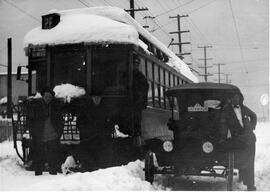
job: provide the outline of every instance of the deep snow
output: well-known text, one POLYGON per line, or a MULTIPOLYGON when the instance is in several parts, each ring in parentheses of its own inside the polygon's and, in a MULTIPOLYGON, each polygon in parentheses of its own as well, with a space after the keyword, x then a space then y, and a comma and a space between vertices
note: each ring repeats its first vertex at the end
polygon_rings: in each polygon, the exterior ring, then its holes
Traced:
MULTIPOLYGON (((176 190, 188 190, 184 187, 186 180, 193 186, 191 189, 196 190, 226 190, 225 179, 202 177, 179 177, 173 179, 167 176, 156 176, 156 182, 152 185, 144 180, 144 173, 143 171, 144 163, 138 160, 127 165, 98 170, 93 172, 77 173, 67 175, 59 174, 56 176, 52 176, 45 172, 42 176, 34 176, 34 172, 26 171, 22 166, 21 162, 14 152, 12 142, 7 142, 7 141, 0 144, 0 190, 167 190, 171 189, 176 190)), ((265 123, 258 123, 255 132, 257 136, 255 168, 255 179, 257 190, 263 191, 270 190, 270 155, 269 151, 270 145, 269 135, 270 137, 269 122, 265 123)), ((235 183, 235 190, 245 190, 245 186, 239 183, 235 183)))

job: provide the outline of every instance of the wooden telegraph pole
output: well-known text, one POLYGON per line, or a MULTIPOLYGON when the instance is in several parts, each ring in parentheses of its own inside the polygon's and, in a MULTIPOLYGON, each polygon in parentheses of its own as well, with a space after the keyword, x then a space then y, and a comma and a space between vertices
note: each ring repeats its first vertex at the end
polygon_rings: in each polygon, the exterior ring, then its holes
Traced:
POLYGON ((221 76, 219 75, 223 74, 225 74, 220 72, 220 66, 222 65, 226 65, 224 64, 213 64, 217 66, 218 66, 218 73, 214 73, 217 74, 218 74, 218 83, 221 83, 221 76))
POLYGON ((10 118, 11 118, 12 114, 12 39, 10 38, 9 37, 7 42, 8 52, 8 62, 7 85, 7 117, 10 118))
POLYGON ((182 59, 183 59, 183 55, 189 55, 192 53, 183 53, 182 50, 182 45, 185 44, 190 44, 190 42, 182 42, 181 35, 183 33, 191 32, 189 30, 181 31, 180 18, 184 17, 188 17, 188 15, 182 15, 180 16, 179 14, 175 16, 171 16, 168 18, 172 19, 173 18, 177 18, 177 20, 178 30, 173 32, 170 32, 170 34, 178 34, 178 42, 174 43, 171 42, 170 45, 178 45, 179 47, 179 54, 176 54, 182 59))
POLYGON ((203 76, 204 76, 205 83, 206 81, 207 83, 207 77, 213 74, 209 74, 207 71, 207 68, 213 67, 211 66, 207 66, 207 60, 211 60, 213 58, 207 58, 206 49, 208 48, 212 48, 212 46, 204 46, 200 47, 200 46, 197 48, 203 48, 204 50, 204 58, 202 59, 198 59, 200 60, 204 60, 204 67, 198 67, 200 68, 204 68, 204 72, 205 70, 204 74, 200 75, 203 76))
POLYGON ((134 0, 130 0, 130 9, 124 11, 130 12, 131 18, 132 16, 135 20, 135 12, 138 11, 146 11, 149 9, 147 8, 141 8, 135 9, 134 0))

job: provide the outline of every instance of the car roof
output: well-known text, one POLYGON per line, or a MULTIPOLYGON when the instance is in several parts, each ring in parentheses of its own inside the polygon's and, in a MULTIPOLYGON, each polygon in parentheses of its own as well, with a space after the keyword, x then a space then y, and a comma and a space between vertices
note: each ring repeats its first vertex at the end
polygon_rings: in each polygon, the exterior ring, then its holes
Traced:
POLYGON ((166 95, 169 96, 177 96, 178 94, 187 93, 196 93, 215 94, 239 94, 243 95, 242 94, 240 90, 237 86, 229 84, 217 83, 206 82, 202 82, 200 83, 191 83, 179 85, 171 88, 167 91, 166 90, 166 95))

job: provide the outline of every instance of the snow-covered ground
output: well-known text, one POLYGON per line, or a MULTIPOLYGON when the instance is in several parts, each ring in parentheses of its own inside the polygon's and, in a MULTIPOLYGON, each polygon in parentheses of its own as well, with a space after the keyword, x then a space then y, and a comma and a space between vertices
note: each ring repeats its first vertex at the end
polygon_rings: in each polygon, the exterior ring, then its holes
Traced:
POLYGON ((23 167, 21 162, 15 153, 12 142, 7 142, 7 141, 0 144, 0 191, 5 190, 130 190, 143 191, 148 190, 165 190, 167 189, 155 182, 152 186, 149 182, 144 181, 144 174, 143 170, 144 164, 142 161, 138 160, 122 166, 103 169, 91 172, 69 174, 67 175, 60 174, 56 175, 49 175, 48 172, 44 172, 42 176, 34 176, 34 171, 26 171, 23 167))
MULTIPOLYGON (((93 172, 77 173, 65 175, 61 174, 54 176, 45 173, 41 176, 34 176, 34 172, 26 171, 22 166, 21 162, 14 152, 12 142, 5 142, 0 144, 0 190, 170 190, 168 189, 177 190, 226 190, 225 180, 221 178, 185 177, 172 178, 168 177, 156 177, 156 182, 152 185, 144 180, 144 173, 143 171, 144 163, 138 160, 122 166, 98 170, 93 172)), ((264 191, 270 190, 270 155, 269 151, 270 145, 270 131, 269 123, 258 123, 257 127, 255 132, 257 136, 255 171, 255 179, 257 190, 264 191)), ((246 190, 245 186, 239 183, 235 183, 235 190, 246 190)))

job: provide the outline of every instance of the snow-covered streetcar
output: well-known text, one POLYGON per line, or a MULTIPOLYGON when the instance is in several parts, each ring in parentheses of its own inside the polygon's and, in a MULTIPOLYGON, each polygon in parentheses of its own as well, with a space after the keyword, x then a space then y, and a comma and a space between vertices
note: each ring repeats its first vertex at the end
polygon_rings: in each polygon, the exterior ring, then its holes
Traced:
POLYGON ((148 151, 145 158, 145 179, 150 182, 153 182, 155 174, 165 174, 188 175, 206 176, 223 177, 227 178, 227 190, 232 190, 234 169, 240 165, 240 160, 238 161, 237 155, 234 155, 237 149, 231 146, 229 138, 226 142, 222 142, 221 135, 221 125, 220 120, 222 109, 229 104, 230 97, 234 94, 241 94, 239 88, 233 85, 228 84, 208 83, 189 83, 191 84, 180 85, 169 89, 165 94, 170 97, 170 101, 177 99, 178 114, 172 107, 172 116, 168 121, 168 128, 173 131, 174 139, 170 139, 162 137, 151 139, 147 141, 148 147, 148 151))
MULTIPOLYGON (((121 163, 137 158, 145 140, 164 135, 173 136, 172 132, 167 128, 166 124, 170 114, 169 101, 164 92, 174 86, 198 81, 187 65, 164 45, 147 31, 122 9, 115 7, 93 7, 91 8, 67 10, 63 11, 52 10, 46 15, 42 16, 42 26, 29 31, 24 38, 24 44, 25 52, 28 57, 28 72, 29 96, 34 94, 35 90, 39 92, 43 86, 53 87, 57 98, 65 108, 63 115, 65 122, 64 132, 61 138, 64 156, 71 153, 78 157, 84 167, 103 167, 121 163), (134 98, 140 89, 136 90, 133 86, 138 79, 133 70, 138 66, 140 72, 145 78, 149 87, 146 91, 146 106, 142 110, 142 118, 136 116, 134 108, 139 106, 134 98), (32 74, 36 74, 36 80, 33 84, 32 74)), ((20 138, 23 142, 23 153, 22 158, 25 162, 29 161, 28 154, 31 149, 31 136, 27 126, 27 118, 24 114, 27 101, 36 98, 33 97, 18 105, 18 119, 14 123, 14 142, 20 138)))

